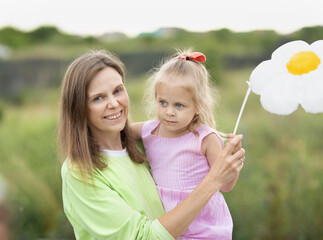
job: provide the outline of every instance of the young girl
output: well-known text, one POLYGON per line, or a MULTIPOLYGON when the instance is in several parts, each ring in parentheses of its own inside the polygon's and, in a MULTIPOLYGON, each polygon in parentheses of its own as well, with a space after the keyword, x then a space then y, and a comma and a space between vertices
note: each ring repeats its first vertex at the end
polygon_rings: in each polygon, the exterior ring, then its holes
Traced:
MULTIPOLYGON (((215 122, 213 116, 213 104, 212 89, 209 83, 209 76, 207 71, 201 63, 206 60, 205 56, 201 53, 186 51, 180 53, 175 57, 168 60, 157 70, 150 80, 150 90, 148 99, 150 103, 157 104, 157 114, 158 120, 153 120, 143 123, 133 124, 133 128, 137 136, 141 134, 146 153, 151 168, 151 172, 156 184, 161 199, 166 212, 170 211, 183 201, 202 180, 207 174, 214 161, 222 150, 223 141, 215 129, 215 122)), ((218 191, 213 196, 199 215, 179 239, 232 239, 232 219, 228 207, 222 194, 218 191)), ((229 191, 235 186, 238 176, 222 188, 221 191, 229 191)), ((154 112, 149 108, 150 113, 154 112)))

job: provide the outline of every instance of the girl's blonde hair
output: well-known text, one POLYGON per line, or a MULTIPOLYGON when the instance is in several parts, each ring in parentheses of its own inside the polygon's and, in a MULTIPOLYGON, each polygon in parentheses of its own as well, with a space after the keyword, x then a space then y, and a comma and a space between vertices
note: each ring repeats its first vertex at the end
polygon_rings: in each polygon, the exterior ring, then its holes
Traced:
MULTIPOLYGON (((123 63, 117 57, 106 51, 91 51, 79 57, 72 62, 68 68, 63 79, 61 89, 58 133, 58 144, 63 159, 68 158, 77 168, 85 180, 89 172, 91 176, 95 168, 102 170, 107 166, 107 162, 103 156, 97 141, 93 137, 88 124, 87 114, 87 91, 89 84, 96 75, 104 69, 109 67, 115 69, 120 75, 124 83, 125 69, 123 63)), ((146 159, 142 155, 137 148, 136 142, 130 127, 128 119, 125 127, 120 133, 123 147, 126 148, 131 160, 138 163, 143 163, 146 159)))
POLYGON ((155 70, 150 78, 146 81, 146 90, 144 98, 146 109, 149 119, 156 117, 156 96, 158 87, 162 84, 166 84, 172 81, 180 81, 192 94, 192 96, 198 110, 199 114, 194 117, 189 127, 190 130, 194 132, 192 128, 194 124, 198 123, 202 124, 206 124, 216 130, 216 124, 214 118, 214 113, 216 90, 210 81, 210 77, 204 65, 194 60, 190 60, 189 57, 193 52, 191 48, 187 50, 178 50, 175 55, 161 63, 161 66, 155 70))

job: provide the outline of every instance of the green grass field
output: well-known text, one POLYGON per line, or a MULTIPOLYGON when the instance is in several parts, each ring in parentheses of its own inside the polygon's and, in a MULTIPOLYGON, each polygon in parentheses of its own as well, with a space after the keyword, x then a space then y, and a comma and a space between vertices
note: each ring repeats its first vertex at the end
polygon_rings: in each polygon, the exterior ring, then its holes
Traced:
MULTIPOLYGON (((224 194, 234 221, 234 239, 256 240, 261 239, 295 239, 302 240, 323 238, 323 199, 321 195, 323 188, 323 114, 307 114, 300 108, 290 116, 279 116, 268 113, 261 106, 258 95, 251 93, 239 126, 238 133, 244 134, 243 145, 246 150, 246 161, 238 182, 232 192, 224 194)), ((72 229, 62 211, 60 169, 60 163, 56 153, 56 143, 59 89, 32 91, 25 95, 21 105, 14 106, 4 102, 0 104, 0 172, 5 182, 6 188, 4 201, 8 212, 8 221, 12 239, 73 239, 72 229)), ((218 89, 219 97, 216 117, 218 130, 232 133, 247 87, 246 81, 250 75, 251 69, 245 69, 225 73, 218 89)), ((143 78, 128 80, 127 87, 131 102, 131 120, 136 121, 146 120, 141 101, 144 86, 143 78)))

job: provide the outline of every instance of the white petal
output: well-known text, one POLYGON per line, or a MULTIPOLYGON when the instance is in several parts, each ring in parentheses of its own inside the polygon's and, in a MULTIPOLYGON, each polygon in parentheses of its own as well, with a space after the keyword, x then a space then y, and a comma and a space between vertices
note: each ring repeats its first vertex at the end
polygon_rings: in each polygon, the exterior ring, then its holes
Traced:
POLYGON ((292 85, 289 80, 284 81, 280 79, 275 81, 263 91, 260 100, 264 109, 272 113, 283 115, 287 115, 295 111, 298 107, 297 94, 298 96, 298 90, 295 86, 297 85, 292 85))
POLYGON ((320 58, 321 62, 322 65, 323 63, 323 40, 319 40, 315 42, 310 45, 311 50, 317 54, 320 58))
POLYGON ((319 40, 314 42, 310 45, 311 48, 316 49, 321 49, 322 51, 323 47, 323 40, 319 40))
POLYGON ((295 53, 302 51, 309 50, 309 44, 303 41, 299 40, 295 41, 289 42, 281 46, 275 50, 272 54, 272 59, 276 61, 279 61, 286 64, 295 53))
POLYGON ((265 88, 266 88, 268 84, 271 84, 276 77, 279 76, 284 73, 285 69, 283 69, 281 65, 277 64, 271 60, 266 60, 268 61, 264 61, 257 66, 252 72, 250 77, 250 81, 249 85, 254 93, 260 95, 265 88))
POLYGON ((315 113, 323 113, 323 69, 319 69, 321 70, 314 73, 310 78, 305 80, 307 82, 305 85, 301 95, 300 96, 300 102, 302 106, 305 110, 306 112, 315 113))

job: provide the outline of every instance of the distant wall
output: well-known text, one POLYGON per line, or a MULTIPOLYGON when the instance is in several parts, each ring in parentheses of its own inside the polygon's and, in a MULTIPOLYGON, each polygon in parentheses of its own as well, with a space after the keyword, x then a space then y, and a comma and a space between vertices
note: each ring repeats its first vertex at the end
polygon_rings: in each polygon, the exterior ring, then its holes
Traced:
POLYGON ((9 98, 13 95, 17 94, 25 88, 31 88, 36 86, 41 87, 58 86, 60 81, 67 66, 67 61, 58 60, 52 59, 32 59, 30 60, 4 61, 0 61, 0 97, 9 98))

